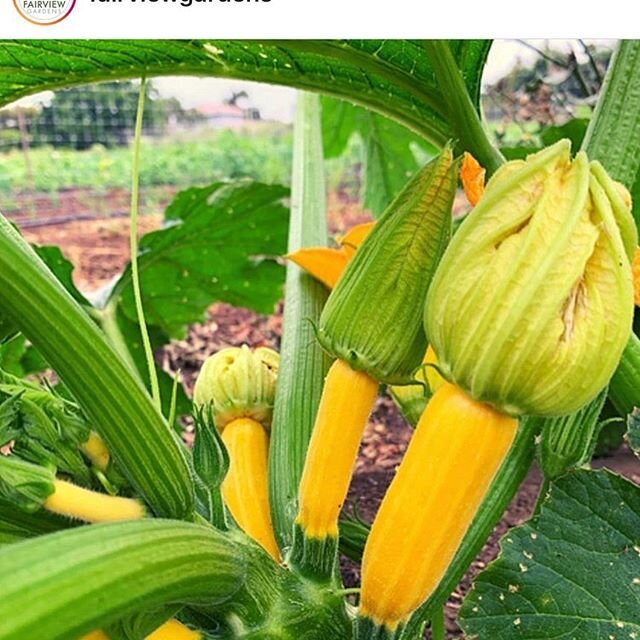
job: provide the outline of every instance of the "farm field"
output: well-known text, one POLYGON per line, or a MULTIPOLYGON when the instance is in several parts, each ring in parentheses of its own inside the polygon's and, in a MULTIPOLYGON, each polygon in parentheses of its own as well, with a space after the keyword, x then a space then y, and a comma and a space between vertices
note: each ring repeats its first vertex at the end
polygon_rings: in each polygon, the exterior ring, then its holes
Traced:
MULTIPOLYGON (((127 147, 106 148, 100 145, 82 151, 41 147, 29 151, 27 164, 23 151, 17 150, 0 153, 0 195, 5 213, 10 215, 45 218, 58 215, 101 215, 127 212, 129 204, 131 153, 127 147)), ((206 129, 199 135, 193 132, 185 139, 165 138, 146 141, 146 150, 141 159, 140 178, 143 211, 162 211, 176 192, 183 188, 224 179, 248 178, 271 183, 285 183, 289 181, 291 157, 291 131, 284 126, 266 125, 251 133, 226 130, 215 132, 206 129)))

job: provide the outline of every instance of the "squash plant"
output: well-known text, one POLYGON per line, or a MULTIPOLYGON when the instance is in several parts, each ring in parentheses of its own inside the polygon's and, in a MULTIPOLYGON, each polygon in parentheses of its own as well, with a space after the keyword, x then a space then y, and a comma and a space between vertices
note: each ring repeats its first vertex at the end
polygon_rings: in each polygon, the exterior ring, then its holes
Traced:
MULTIPOLYGON (((175 387, 157 385, 149 349, 197 318, 213 298, 268 306, 278 295, 277 264, 246 257, 283 255, 284 189, 262 184, 218 184, 181 193, 166 214, 172 225, 143 239, 140 254, 96 308, 80 296, 55 252, 32 249, 5 219, 0 217, 0 338, 23 335, 57 373, 65 388, 52 390, 6 373, 0 373, 0 434, 13 453, 0 459, 0 639, 279 638, 419 639, 430 625, 432 638, 444 638, 442 606, 480 549, 537 456, 546 479, 535 518, 504 536, 501 557, 478 577, 460 612, 460 623, 470 638, 635 638, 640 631, 640 489, 614 474, 587 470, 605 398, 630 422, 630 444, 638 444, 635 409, 640 403, 640 341, 631 331, 633 296, 630 263, 638 240, 628 191, 635 195, 640 160, 640 43, 620 42, 580 152, 573 157, 563 141, 517 164, 506 164, 485 133, 478 109, 479 83, 490 42, 404 41, 46 41, 0 42, 0 104, 38 91, 108 79, 170 74, 213 75, 278 83, 333 96, 324 101, 325 148, 334 154, 353 130, 377 132, 369 152, 367 198, 380 217, 357 250, 353 246, 332 291, 292 262, 287 265, 283 340, 276 387, 272 386, 273 361, 243 353, 201 372, 194 451, 185 448, 171 428, 178 405, 175 387), (417 389, 410 417, 419 417, 414 438, 370 532, 366 525, 337 521, 361 432, 380 383, 417 389), (490 178, 476 208, 455 232, 451 228, 451 205, 462 152, 469 152, 490 178), (363 592, 343 590, 336 563, 339 544, 354 558, 363 554, 363 592), (411 165, 410 144, 434 158, 422 168, 411 165), (264 504, 268 490, 271 513, 258 508, 243 516, 243 500, 264 504), (428 340, 435 351, 424 360, 447 381, 420 370, 428 340), (249 464, 232 466, 248 443, 249 464), (229 405, 233 431, 224 432, 229 405), (559 342, 550 332, 562 320, 559 342), (264 435, 270 421, 269 460, 264 435), (200 253, 183 250, 189 239, 200 253)), ((300 93, 295 130, 288 254, 326 245, 321 116, 318 96, 300 93)))

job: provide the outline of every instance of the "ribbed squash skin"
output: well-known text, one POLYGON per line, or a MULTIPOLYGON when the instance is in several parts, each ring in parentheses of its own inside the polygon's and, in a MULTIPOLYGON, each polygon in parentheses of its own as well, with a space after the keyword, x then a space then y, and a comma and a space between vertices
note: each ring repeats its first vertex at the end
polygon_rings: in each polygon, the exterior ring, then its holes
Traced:
POLYGON ((486 405, 475 401, 456 386, 446 383, 433 396, 417 426, 405 456, 376 516, 364 553, 360 616, 390 629, 407 620, 410 614, 429 597, 443 576, 515 437, 518 421, 486 405))
POLYGON ((0 316, 9 320, 29 339, 65 384, 107 446, 112 458, 133 486, 157 516, 179 519, 190 517, 194 503, 194 490, 185 453, 167 423, 154 406, 145 388, 132 370, 119 356, 97 325, 70 295, 13 227, 0 214, 0 316))
POLYGON ((250 418, 239 418, 226 425, 222 432, 222 439, 229 453, 230 463, 229 470, 222 485, 223 498, 237 524, 252 538, 257 542, 276 560, 280 560, 280 553, 274 535, 270 511, 268 491, 268 461, 269 435, 264 426, 250 418))
POLYGON ((296 523, 301 526, 307 538, 337 537, 338 532, 338 517, 348 489, 361 438, 377 394, 378 383, 363 372, 354 370, 342 360, 336 360, 330 369, 325 382, 318 412, 307 454, 299 491, 299 509, 296 523))

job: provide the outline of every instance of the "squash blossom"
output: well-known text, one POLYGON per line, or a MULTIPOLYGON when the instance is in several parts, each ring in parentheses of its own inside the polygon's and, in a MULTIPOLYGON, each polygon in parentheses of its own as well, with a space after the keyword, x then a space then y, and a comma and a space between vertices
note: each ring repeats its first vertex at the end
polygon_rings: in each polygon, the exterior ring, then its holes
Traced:
POLYGON ((611 179, 598 162, 590 162, 582 151, 572 161, 569 142, 564 140, 522 161, 508 162, 491 178, 480 200, 449 245, 430 288, 425 309, 425 325, 428 338, 437 353, 442 374, 477 400, 484 401, 511 415, 527 414, 549 416, 571 413, 590 401, 611 378, 631 330, 634 298, 630 261, 638 241, 630 209, 630 198, 624 187, 611 179))
POLYGON ((225 503, 238 526, 263 547, 275 560, 279 560, 280 554, 274 535, 269 507, 267 474, 270 424, 272 415, 279 358, 277 353, 267 348, 258 348, 252 351, 244 344, 241 348, 224 349, 207 359, 200 372, 194 388, 194 403, 200 407, 211 405, 216 426, 228 451, 230 466, 222 485, 222 493, 225 503))

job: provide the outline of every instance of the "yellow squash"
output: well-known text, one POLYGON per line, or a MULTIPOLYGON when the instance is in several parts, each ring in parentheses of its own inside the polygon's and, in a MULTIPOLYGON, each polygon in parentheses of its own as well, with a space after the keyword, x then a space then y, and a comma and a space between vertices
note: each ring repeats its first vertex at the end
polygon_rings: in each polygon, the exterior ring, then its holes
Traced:
POLYGON ((172 619, 163 624, 163 625, 147 636, 145 640, 199 640, 203 637, 201 633, 188 628, 183 624, 176 620, 172 619))
POLYGON ((279 356, 275 351, 262 347, 252 350, 244 345, 239 348, 226 348, 209 357, 200 371, 194 390, 194 403, 200 407, 212 406, 216 426, 229 453, 229 469, 222 485, 223 499, 238 526, 261 545, 276 561, 280 561, 280 553, 274 535, 268 496, 268 466, 269 432, 274 402, 279 356))
POLYGON ((434 591, 447 569, 515 437, 518 421, 485 404, 476 401, 454 385, 445 382, 431 399, 417 426, 407 451, 377 514, 364 551, 360 616, 393 630, 401 623, 434 591))
POLYGON ((50 511, 67 517, 92 523, 139 519, 144 518, 146 514, 144 506, 140 501, 134 499, 107 495, 86 489, 62 480, 54 480, 55 491, 45 499, 43 506, 50 511))
POLYGON ((378 383, 364 372, 354 370, 342 360, 336 360, 331 367, 326 379, 307 454, 299 491, 299 510, 296 522, 302 529, 307 538, 320 539, 337 536, 337 525, 339 513, 346 496, 361 437, 377 394, 378 383))
POLYGON ((106 471, 110 462, 110 453, 101 437, 95 432, 95 431, 91 431, 89 437, 80 447, 85 456, 89 459, 94 466, 101 471, 106 471))
POLYGON ((229 454, 230 466, 222 485, 223 498, 237 524, 251 537, 259 543, 275 560, 279 560, 280 554, 273 531, 270 511, 268 491, 268 458, 269 436, 263 425, 250 418, 238 418, 226 425, 222 432, 221 436, 229 454))
POLYGON ((335 577, 338 515, 345 499, 360 441, 380 384, 411 384, 427 346, 420 315, 431 279, 451 231, 451 206, 455 192, 456 178, 452 149, 447 145, 440 155, 421 169, 387 208, 370 232, 363 226, 342 241, 351 252, 362 242, 341 274, 324 307, 316 328, 316 336, 320 344, 335 360, 326 378, 309 445, 299 488, 299 505, 289 563, 298 571, 318 580, 331 580, 335 577))
POLYGON ((80 640, 110 640, 109 636, 101 630, 95 630, 83 636, 80 640))

